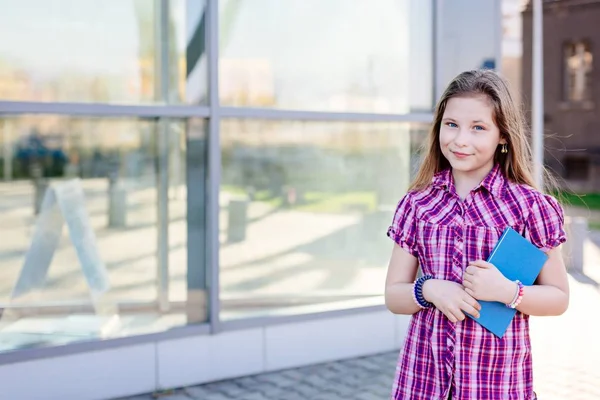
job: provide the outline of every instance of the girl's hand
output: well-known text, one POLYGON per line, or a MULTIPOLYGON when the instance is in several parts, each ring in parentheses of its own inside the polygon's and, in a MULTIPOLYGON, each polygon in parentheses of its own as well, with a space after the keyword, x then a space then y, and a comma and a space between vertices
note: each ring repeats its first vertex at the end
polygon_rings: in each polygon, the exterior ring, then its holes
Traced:
POLYGON ((442 312, 451 322, 463 321, 466 317, 464 311, 478 319, 479 315, 480 305, 472 296, 468 294, 460 284, 455 282, 443 280, 432 279, 425 282, 423 286, 423 294, 426 300, 434 304, 436 308, 442 312))
POLYGON ((511 302, 517 290, 517 285, 503 276, 501 272, 492 264, 482 260, 478 260, 470 263, 465 272, 463 278, 463 285, 466 292, 477 300, 486 301, 496 301, 506 304, 511 302))

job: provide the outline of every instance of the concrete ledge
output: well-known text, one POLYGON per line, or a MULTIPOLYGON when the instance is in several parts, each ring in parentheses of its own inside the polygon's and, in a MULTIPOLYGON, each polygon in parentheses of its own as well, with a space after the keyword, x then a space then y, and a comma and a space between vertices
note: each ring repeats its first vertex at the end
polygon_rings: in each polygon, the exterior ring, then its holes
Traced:
POLYGON ((378 310, 370 312, 242 329, 214 334, 162 340, 157 342, 9 364, 0 366, 0 380, 2 384, 2 398, 25 400, 36 399, 86 400, 109 399, 204 383, 276 370, 351 358, 396 350, 400 347, 404 339, 409 316, 394 316, 386 311, 378 310))
POLYGON ((65 356, 5 365, 0 366, 1 399, 34 400, 59 399, 64 400, 96 400, 116 398, 141 393, 154 391, 156 387, 156 360, 155 344, 141 345, 65 356))

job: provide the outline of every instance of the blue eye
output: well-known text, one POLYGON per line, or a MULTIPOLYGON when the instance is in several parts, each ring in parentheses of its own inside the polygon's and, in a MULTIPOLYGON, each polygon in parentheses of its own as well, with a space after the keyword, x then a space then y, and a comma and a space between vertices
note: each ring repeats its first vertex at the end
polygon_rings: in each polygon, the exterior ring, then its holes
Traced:
POLYGON ((448 122, 447 125, 448 126, 453 128, 458 126, 456 124, 452 122, 448 122))
POLYGON ((481 126, 475 126, 474 129, 477 130, 483 130, 485 129, 481 126))

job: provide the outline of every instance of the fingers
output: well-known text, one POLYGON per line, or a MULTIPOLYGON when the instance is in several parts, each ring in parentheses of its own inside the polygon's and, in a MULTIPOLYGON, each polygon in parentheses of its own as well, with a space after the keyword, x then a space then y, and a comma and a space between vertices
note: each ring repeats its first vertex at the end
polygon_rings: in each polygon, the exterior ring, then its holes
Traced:
POLYGON ((475 298, 476 296, 475 297, 475 292, 469 287, 465 287, 465 291, 470 297, 475 298))
POLYGON ((469 302, 465 301, 462 305, 462 310, 476 318, 479 318, 480 314, 479 313, 480 306, 479 308, 475 305, 469 302))
POLYGON ((456 322, 464 320, 466 317, 459 307, 454 309, 449 309, 444 313, 448 318, 451 322, 456 322))
POLYGON ((479 302, 473 296, 469 295, 469 296, 462 300, 467 304, 479 311, 480 309, 481 311, 481 306, 479 302))
POLYGON ((468 296, 474 297, 475 284, 474 279, 475 277, 471 275, 465 275, 462 285, 464 290, 470 295, 468 296))
POLYGON ((477 260, 469 263, 470 265, 481 268, 486 269, 491 267, 493 265, 483 260, 477 260))

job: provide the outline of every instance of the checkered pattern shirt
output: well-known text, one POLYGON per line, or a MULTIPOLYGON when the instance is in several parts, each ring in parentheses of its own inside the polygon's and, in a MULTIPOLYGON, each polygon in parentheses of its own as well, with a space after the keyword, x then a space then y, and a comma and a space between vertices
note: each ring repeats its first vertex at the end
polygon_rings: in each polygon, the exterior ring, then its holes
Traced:
MULTIPOLYGON (((436 174, 431 185, 426 190, 409 192, 399 203, 392 223, 387 234, 401 247, 416 257, 424 273, 442 279, 461 283, 464 271, 470 261, 487 259, 505 227, 510 226, 543 251, 548 251, 566 241, 563 225, 563 211, 556 200, 525 185, 512 183, 505 178, 500 168, 496 165, 477 188, 471 191, 462 202, 457 194, 450 169, 436 174)), ((518 312, 501 340, 469 318, 452 324, 436 307, 420 310, 411 317, 407 336, 399 358, 391 399, 414 400, 447 400, 451 394, 454 400, 534 400, 532 362, 528 316, 518 312)))

